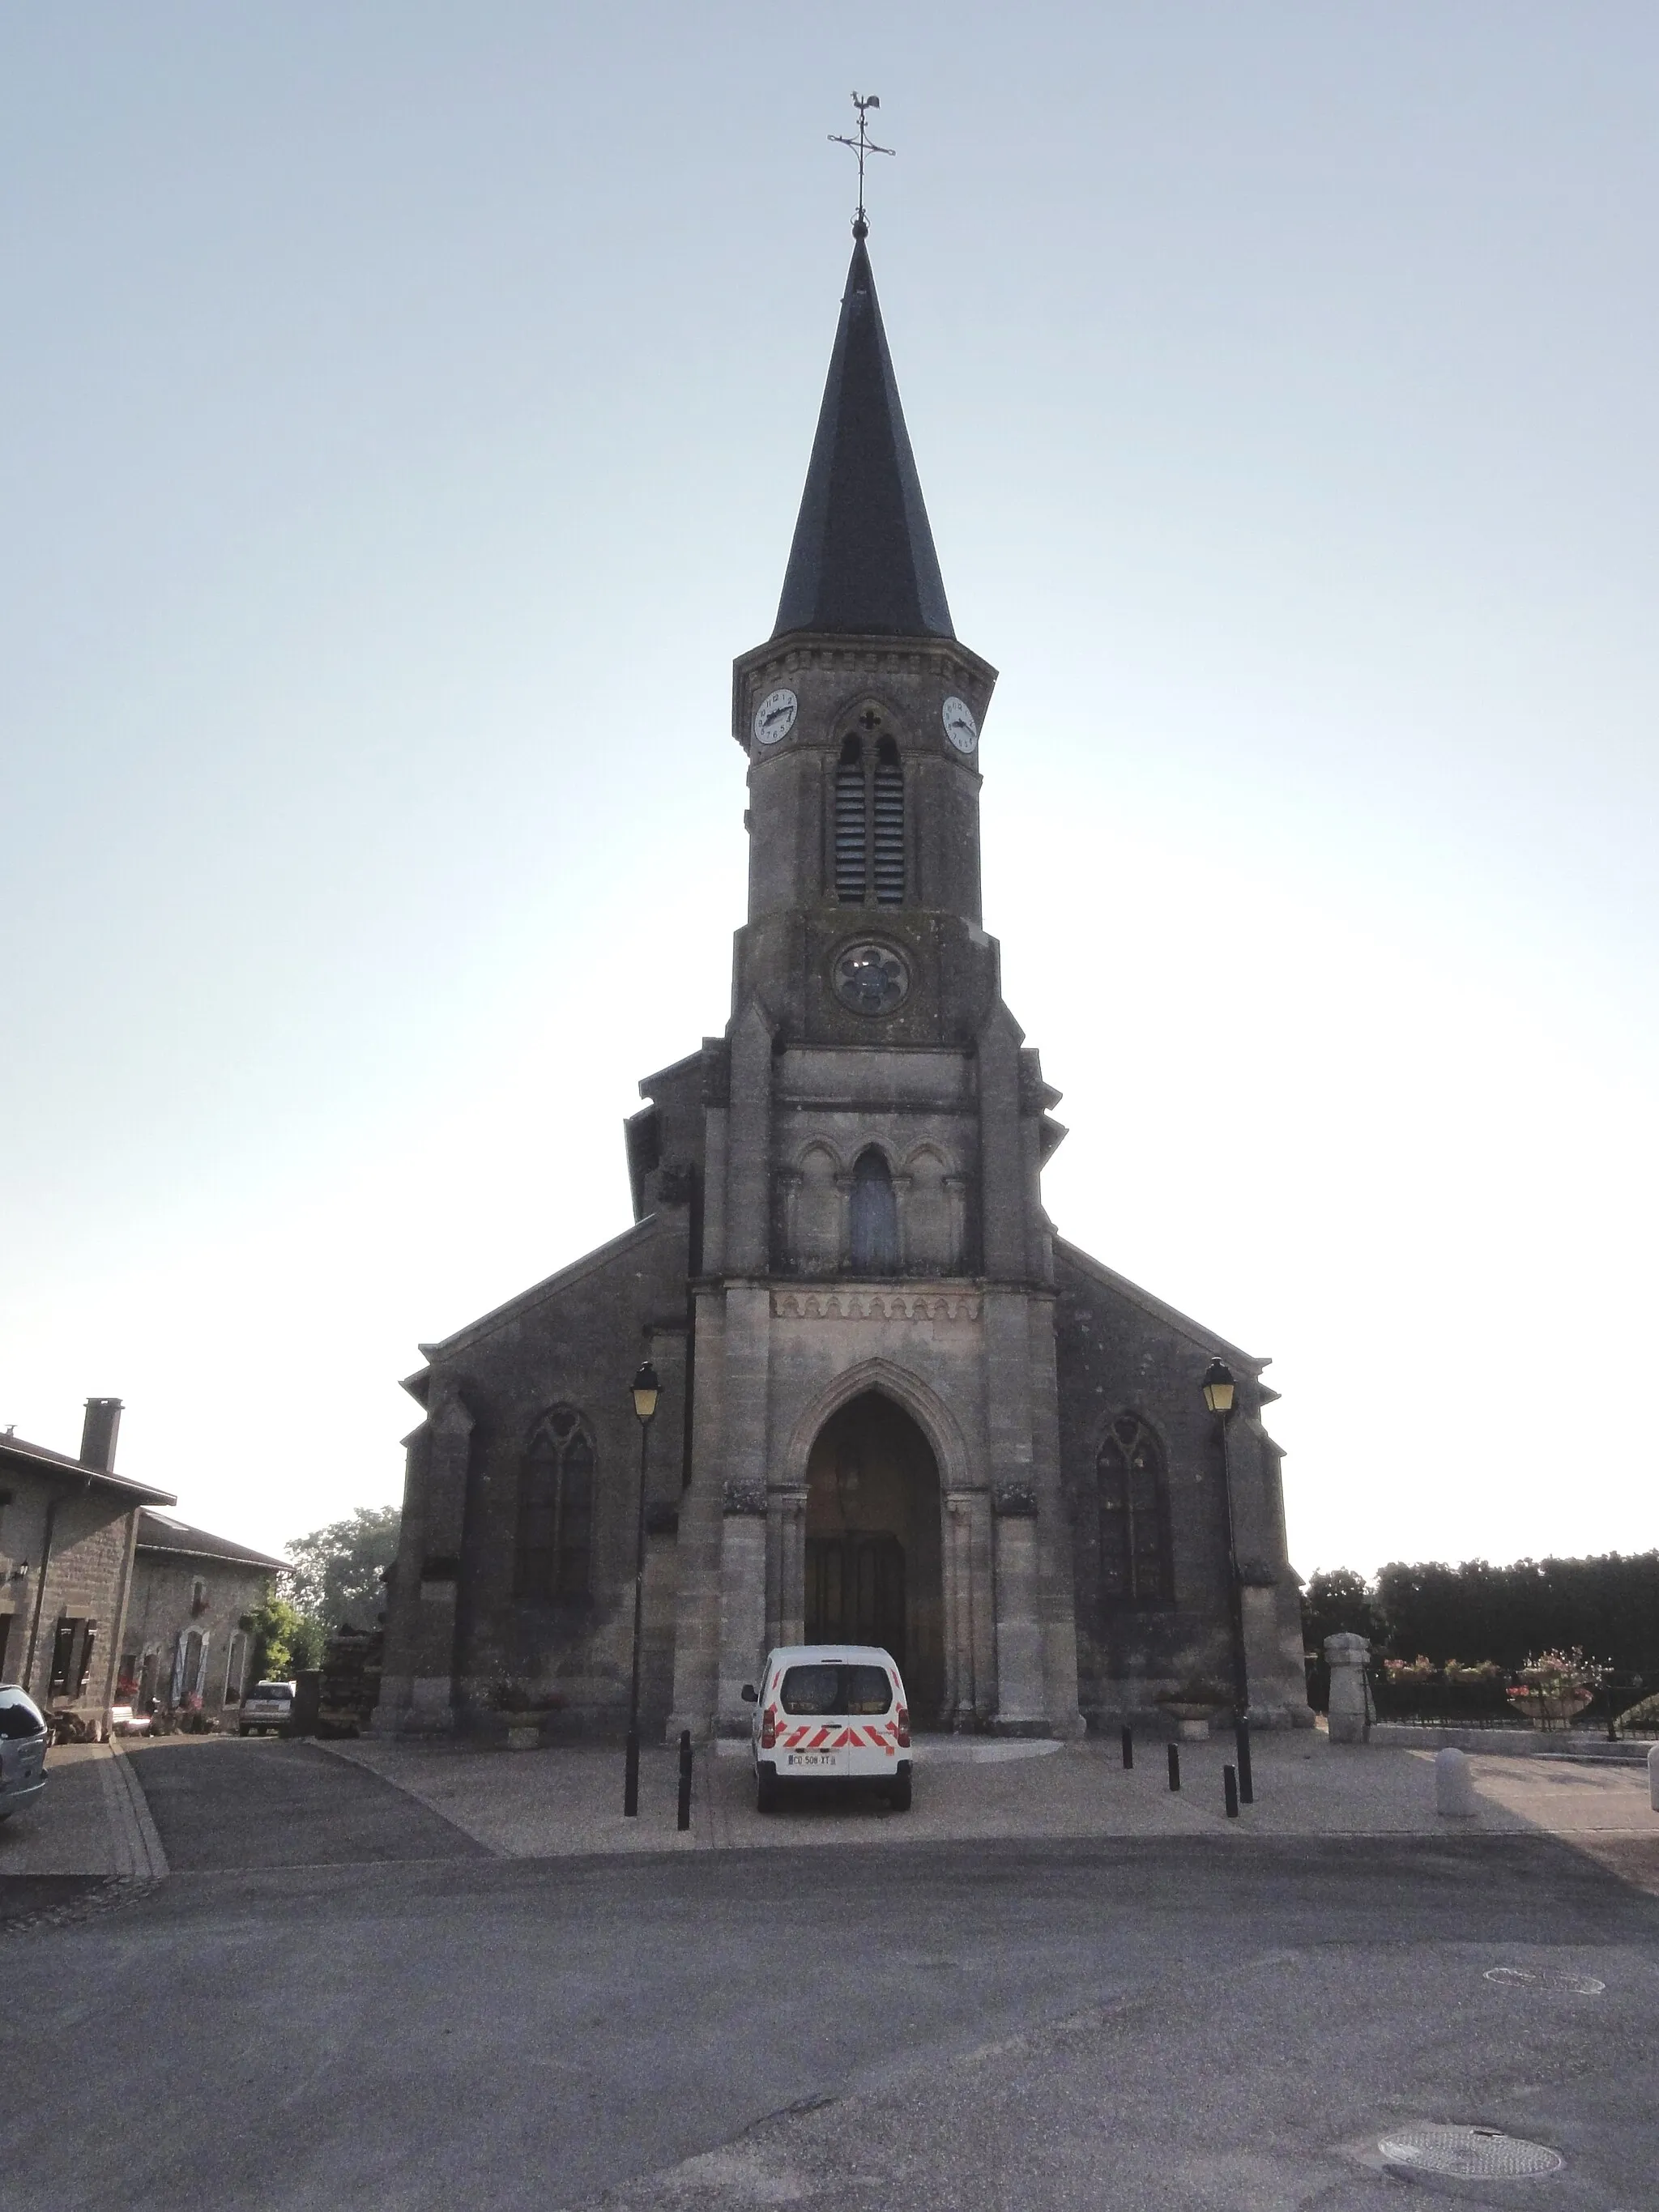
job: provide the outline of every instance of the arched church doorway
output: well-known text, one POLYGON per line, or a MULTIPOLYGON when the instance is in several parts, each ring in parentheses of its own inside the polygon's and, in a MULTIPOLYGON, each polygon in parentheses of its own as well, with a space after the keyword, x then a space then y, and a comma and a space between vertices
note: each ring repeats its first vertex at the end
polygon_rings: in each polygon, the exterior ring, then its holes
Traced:
POLYGON ((897 1403, 872 1390, 851 1401, 827 1420, 809 1455, 805 1538, 805 1631, 807 1642, 854 1642, 882 1644, 892 1653, 904 1675, 913 1714, 929 1720, 940 1711, 945 1694, 940 1486, 935 1455, 920 1426, 897 1403))

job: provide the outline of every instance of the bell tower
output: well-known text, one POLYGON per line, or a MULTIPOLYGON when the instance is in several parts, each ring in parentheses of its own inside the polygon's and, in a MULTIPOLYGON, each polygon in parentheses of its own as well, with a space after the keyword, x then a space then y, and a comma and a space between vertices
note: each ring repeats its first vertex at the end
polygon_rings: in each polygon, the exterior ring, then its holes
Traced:
POLYGON ((736 996, 757 995, 791 1036, 825 1042, 965 1043, 995 988, 994 949, 981 930, 978 746, 997 672, 956 638, 881 319, 867 245, 856 237, 808 472, 772 638, 734 663, 732 732, 750 757, 748 924, 738 938, 736 996))
POLYGON ((1059 1510, 1052 1233, 1040 1200, 1041 1165, 1061 1135, 1038 1061, 1000 998, 998 945, 981 926, 979 749, 997 672, 956 635, 892 366, 860 216, 774 633, 734 663, 732 732, 749 757, 748 916, 736 937, 731 1024, 705 1059, 705 1197, 693 1347, 696 1376, 690 1496, 726 1500, 706 1571, 720 1587, 718 1656, 707 1643, 713 1601, 682 1615, 674 1709, 741 1727, 740 1691, 759 1646, 823 1637, 905 1645, 927 1718, 956 1727, 1075 1728, 1076 1664, 1059 1510))

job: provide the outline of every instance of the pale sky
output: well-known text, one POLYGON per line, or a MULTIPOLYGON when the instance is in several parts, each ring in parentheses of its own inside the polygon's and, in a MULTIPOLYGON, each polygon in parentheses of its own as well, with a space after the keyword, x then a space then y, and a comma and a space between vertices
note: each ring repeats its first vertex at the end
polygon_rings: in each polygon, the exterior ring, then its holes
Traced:
POLYGON ((870 248, 957 632, 1003 671, 982 747, 987 923, 1004 942, 1006 995, 1066 1098, 1046 1196, 1062 1233, 1273 1365, 1297 1566, 1655 1545, 1656 641, 1659 14, 1650 0, 1075 4, 609 5, 355 0, 0 7, 0 744, 3 744, 5 1055, 0 1425, 72 1452, 88 1395, 126 1400, 120 1463, 218 1531, 268 1546, 399 1490, 416 1352, 627 1225, 621 1127, 640 1079, 722 1028, 744 887, 743 757, 728 734, 730 660, 770 631, 850 247, 849 88, 882 97, 870 248))

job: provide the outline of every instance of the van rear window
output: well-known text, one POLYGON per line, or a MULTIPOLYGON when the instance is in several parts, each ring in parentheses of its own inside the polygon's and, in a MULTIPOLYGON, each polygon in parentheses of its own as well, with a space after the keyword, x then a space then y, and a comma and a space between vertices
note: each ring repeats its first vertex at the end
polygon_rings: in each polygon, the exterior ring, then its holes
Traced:
POLYGON ((886 1672, 878 1666, 851 1664, 826 1664, 792 1667, 785 1672, 779 1697, 785 1713, 800 1716, 871 1715, 888 1711, 891 1703, 891 1685, 886 1672))
POLYGON ((46 1726, 45 1720, 32 1699, 20 1688, 9 1686, 0 1690, 0 1739, 28 1739, 43 1733, 46 1726))

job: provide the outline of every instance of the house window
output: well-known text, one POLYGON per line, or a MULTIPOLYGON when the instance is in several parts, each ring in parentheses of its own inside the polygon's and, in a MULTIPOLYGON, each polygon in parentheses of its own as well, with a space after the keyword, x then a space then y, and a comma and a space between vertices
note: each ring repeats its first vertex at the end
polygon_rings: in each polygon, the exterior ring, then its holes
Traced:
POLYGON ((585 1420, 574 1407, 554 1406, 534 1425, 521 1469, 518 1559, 519 1596, 527 1602, 578 1600, 588 1593, 591 1570, 596 1460, 592 1440, 585 1420))
POLYGON ((91 1666, 96 1641, 97 1622, 94 1620, 64 1617, 60 1617, 55 1630, 49 1679, 49 1695, 76 1698, 82 1695, 91 1666))
POLYGON ((239 1703, 242 1694, 246 1658, 247 1637, 243 1632, 237 1632, 232 1636, 228 1652, 226 1674, 222 1702, 227 1705, 239 1703))
POLYGON ((208 1587, 204 1579, 198 1578, 192 1582, 191 1607, 192 1614, 198 1615, 206 1610, 208 1606, 208 1587))
POLYGON ((884 1156, 872 1146, 861 1153, 855 1163, 851 1198, 851 1261, 854 1273, 866 1274, 891 1274, 898 1273, 899 1257, 896 1199, 890 1169, 884 1156))
POLYGON ((1113 1422, 1097 1456, 1101 1589, 1109 1603, 1134 1605, 1168 1603, 1173 1597, 1167 1478, 1163 1449, 1151 1428, 1138 1416, 1127 1413, 1113 1422))

